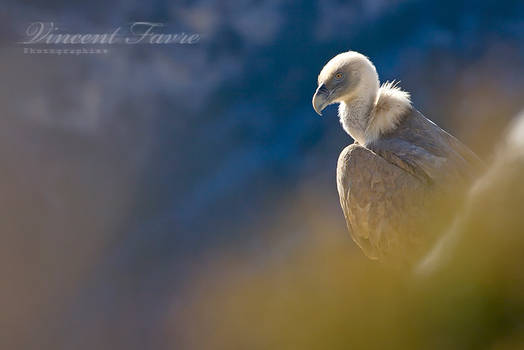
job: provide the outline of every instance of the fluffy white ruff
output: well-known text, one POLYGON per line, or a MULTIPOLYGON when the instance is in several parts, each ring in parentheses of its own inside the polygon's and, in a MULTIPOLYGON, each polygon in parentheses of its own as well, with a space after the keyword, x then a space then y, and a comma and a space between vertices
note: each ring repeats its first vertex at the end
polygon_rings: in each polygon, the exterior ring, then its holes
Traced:
POLYGON ((407 92, 402 90, 397 86, 397 82, 393 81, 394 82, 386 82, 379 88, 376 100, 372 109, 368 125, 365 132, 365 142, 366 144, 375 140, 382 135, 396 128, 402 119, 411 108, 410 94, 407 92))

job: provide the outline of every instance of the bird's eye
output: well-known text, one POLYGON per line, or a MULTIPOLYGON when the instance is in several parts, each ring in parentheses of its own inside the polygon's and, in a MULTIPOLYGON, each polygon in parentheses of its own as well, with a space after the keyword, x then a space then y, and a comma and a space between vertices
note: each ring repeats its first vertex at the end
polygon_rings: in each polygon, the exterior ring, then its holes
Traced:
POLYGON ((335 79, 340 80, 342 77, 343 76, 342 73, 338 72, 337 74, 336 72, 335 79))

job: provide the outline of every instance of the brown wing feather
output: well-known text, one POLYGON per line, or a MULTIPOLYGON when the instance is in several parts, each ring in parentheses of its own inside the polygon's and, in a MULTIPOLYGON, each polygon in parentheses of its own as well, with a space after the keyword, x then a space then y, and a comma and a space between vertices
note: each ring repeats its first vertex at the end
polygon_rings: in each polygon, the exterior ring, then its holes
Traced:
POLYGON ((381 260, 393 257, 408 258, 417 254, 426 238, 417 228, 427 212, 428 196, 429 190, 427 184, 397 165, 393 165, 370 150, 355 143, 345 148, 340 155, 337 168, 337 185, 341 204, 351 236, 368 257, 381 260))

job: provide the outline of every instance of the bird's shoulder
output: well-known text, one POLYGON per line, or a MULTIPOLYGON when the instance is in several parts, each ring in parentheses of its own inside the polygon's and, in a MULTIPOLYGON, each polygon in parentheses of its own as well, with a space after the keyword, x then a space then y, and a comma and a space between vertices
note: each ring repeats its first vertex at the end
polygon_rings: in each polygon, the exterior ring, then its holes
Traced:
POLYGON ((389 162, 398 166, 427 184, 434 183, 440 184, 451 181, 471 179, 477 171, 480 160, 472 151, 451 135, 413 108, 403 119, 396 129, 378 138, 365 146, 389 162))

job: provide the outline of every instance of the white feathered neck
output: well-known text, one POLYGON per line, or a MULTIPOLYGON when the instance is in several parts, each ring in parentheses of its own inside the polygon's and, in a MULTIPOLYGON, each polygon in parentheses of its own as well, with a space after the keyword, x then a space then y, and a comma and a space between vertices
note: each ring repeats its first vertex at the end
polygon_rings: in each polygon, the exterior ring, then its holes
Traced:
POLYGON ((365 145, 375 140, 385 133, 395 129, 402 119, 411 108, 410 94, 399 87, 395 81, 382 84, 376 93, 369 97, 372 102, 366 101, 366 97, 358 98, 350 102, 341 102, 339 108, 339 114, 344 130, 361 145, 365 145))
POLYGON ((385 82, 379 89, 373 110, 372 109, 368 126, 366 130, 366 141, 369 142, 377 138, 381 135, 396 128, 398 124, 411 108, 410 94, 399 87, 395 81, 391 82, 385 82))

